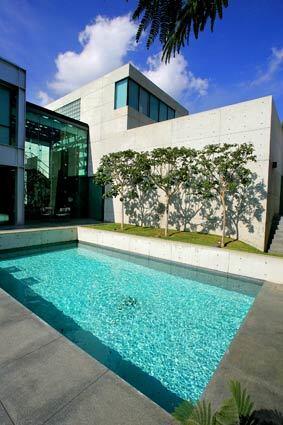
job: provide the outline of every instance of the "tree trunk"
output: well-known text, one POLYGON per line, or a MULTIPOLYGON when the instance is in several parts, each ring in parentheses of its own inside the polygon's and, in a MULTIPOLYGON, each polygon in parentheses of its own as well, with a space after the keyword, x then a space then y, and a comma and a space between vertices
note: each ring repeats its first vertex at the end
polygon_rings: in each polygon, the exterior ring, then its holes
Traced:
POLYGON ((121 229, 123 232, 124 228, 124 200, 122 197, 121 204, 121 229))
POLYGON ((222 217, 222 231, 221 244, 221 248, 224 248, 225 244, 225 240, 226 220, 226 207, 225 198, 225 194, 223 191, 220 196, 221 196, 221 200, 223 212, 222 217))
POLYGON ((165 207, 165 237, 169 236, 168 235, 168 227, 169 211, 169 200, 167 196, 165 207))

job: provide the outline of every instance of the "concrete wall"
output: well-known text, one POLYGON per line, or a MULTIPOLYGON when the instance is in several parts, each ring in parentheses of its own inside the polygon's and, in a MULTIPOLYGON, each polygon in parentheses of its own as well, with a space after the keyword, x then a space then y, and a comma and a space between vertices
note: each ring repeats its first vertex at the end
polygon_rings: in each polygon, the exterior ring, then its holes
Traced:
MULTIPOLYGON (((279 214, 280 203, 281 187, 281 179, 283 175, 283 133, 282 126, 277 113, 275 105, 273 100, 272 104, 271 117, 270 151, 269 165, 268 178, 268 196, 267 203, 266 226, 266 238, 268 239, 270 229, 274 215, 279 214), (275 168, 273 168, 273 162, 274 164, 275 168)), ((266 239, 266 244, 268 241, 266 239)))
POLYGON ((131 64, 127 64, 100 78, 86 85, 47 105, 48 109, 55 110, 77 99, 81 99, 81 121, 85 122, 89 124, 90 138, 90 150, 89 175, 93 175, 94 171, 93 164, 98 153, 96 143, 101 142, 110 138, 114 138, 128 129, 149 124, 153 122, 150 118, 127 106, 118 109, 114 109, 115 82, 120 80, 129 76, 171 107, 176 110, 176 116, 187 115, 187 110, 149 80, 135 68, 131 64))
POLYGON ((16 145, 12 146, 0 145, 0 165, 10 166, 16 168, 16 186, 15 190, 16 194, 15 217, 16 224, 24 224, 24 157, 25 135, 25 119, 26 97, 26 74, 25 70, 1 58, 0 59, 0 85, 2 80, 2 82, 7 83, 17 90, 17 116, 16 139, 16 145))
MULTIPOLYGON (((274 118, 276 114, 271 95, 263 98, 187 116, 126 131, 106 140, 97 142, 94 161, 94 170, 98 166, 101 156, 110 152, 128 149, 134 149, 139 151, 150 150, 157 147, 168 146, 185 146, 200 149, 211 143, 250 143, 254 146, 257 162, 251 165, 251 169, 258 176, 255 182, 253 202, 258 206, 254 211, 255 216, 250 223, 239 223, 239 235, 240 239, 262 250, 266 248, 267 200, 266 192, 272 190, 273 182, 269 180, 271 139, 272 134, 273 151, 282 144, 282 133, 278 129, 278 124, 274 118)), ((119 199, 105 201, 105 220, 118 222, 121 220, 119 199)), ((197 216, 193 221, 194 227, 197 231, 203 231, 206 221, 197 216)), ((219 233, 220 229, 216 228, 210 232, 219 233)))
MULTIPOLYGON (((132 66, 128 64, 48 105, 53 110, 81 97, 81 120, 87 122, 90 128, 90 158, 88 171, 90 176, 95 172, 103 155, 108 153, 126 149, 143 150, 150 150, 156 147, 173 146, 186 146, 200 149, 209 143, 249 143, 253 144, 257 158, 257 163, 250 166, 257 177, 254 187, 253 202, 249 204, 254 218, 246 217, 239 224, 239 238, 244 241, 262 250, 266 249, 270 226, 274 213, 278 212, 278 203, 280 188, 280 172, 282 176, 282 133, 274 104, 270 96, 196 114, 183 116, 187 111, 151 82, 132 66), (129 76, 131 77, 176 110, 181 117, 158 123, 154 123, 147 117, 129 107, 114 109, 114 96, 115 82, 129 76), (276 158, 278 165, 277 171, 271 170, 272 159, 276 158)), ((121 218, 119 201, 115 199, 105 201, 105 220, 119 222, 121 218)), ((220 229, 212 225, 211 219, 207 228, 207 219, 197 214, 192 223, 191 229, 198 231, 209 231, 213 233, 219 233, 220 229)), ((236 236, 231 224, 229 232, 230 236, 236 236)), ((161 227, 163 222, 161 218, 161 227)))
POLYGON ((155 258, 190 265, 194 267, 210 269, 219 272, 238 275, 283 284, 282 265, 282 259, 275 257, 231 251, 218 248, 207 247, 179 242, 160 240, 152 238, 129 235, 107 231, 96 230, 85 227, 78 227, 78 241, 111 248, 145 256, 149 258, 155 258))
POLYGON ((21 230, 4 231, 0 232, 0 251, 3 250, 16 249, 50 244, 57 243, 75 241, 77 240, 77 227, 65 227, 53 229, 21 230))

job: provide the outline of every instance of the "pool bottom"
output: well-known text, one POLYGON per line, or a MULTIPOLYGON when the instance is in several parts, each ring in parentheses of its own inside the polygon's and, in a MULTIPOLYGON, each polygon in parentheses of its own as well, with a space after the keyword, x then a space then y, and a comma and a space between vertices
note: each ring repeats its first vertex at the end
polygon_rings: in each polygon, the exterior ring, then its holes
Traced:
MULTIPOLYGON (((108 346, 91 332, 85 329, 81 326, 71 316, 66 314, 51 302, 40 296, 38 292, 33 291, 33 284, 36 288, 37 281, 31 277, 21 281, 21 285, 19 285, 19 280, 13 275, 18 273, 14 266, 1 269, 0 275, 3 288, 27 307, 57 330, 118 375, 161 406, 170 412, 181 402, 182 398, 164 386, 160 381, 144 371, 140 367, 125 359, 117 350, 108 346)), ((124 254, 124 260, 128 261, 148 267, 164 272, 167 266, 167 272, 173 273, 188 278, 194 277, 195 281, 197 271, 182 266, 178 269, 176 265, 169 265, 162 262, 148 261, 148 259, 132 256, 124 254)), ((248 294, 254 298, 260 286, 246 280, 230 279, 222 275, 217 277, 218 286, 230 291, 236 291, 242 294, 248 294)), ((93 253, 98 251, 109 254, 111 253, 107 250, 94 248, 79 245, 85 249, 93 253)), ((212 285, 216 285, 215 278, 212 279, 209 272, 206 277, 207 282, 205 284, 212 285)), ((22 251, 19 256, 15 253, 4 257, 6 258, 17 258, 25 256, 22 251)), ((113 251, 110 255, 114 258, 121 257, 119 253, 113 251)), ((39 251, 35 250, 28 253, 29 256, 38 255, 39 251)), ((204 280, 204 271, 200 272, 201 282, 204 280)), ((62 249, 66 251, 66 244, 62 249)), ((47 248, 43 252, 50 252, 47 248)), ((74 247, 72 243, 71 250, 74 247)), ((57 247, 58 252, 61 249, 57 247)))

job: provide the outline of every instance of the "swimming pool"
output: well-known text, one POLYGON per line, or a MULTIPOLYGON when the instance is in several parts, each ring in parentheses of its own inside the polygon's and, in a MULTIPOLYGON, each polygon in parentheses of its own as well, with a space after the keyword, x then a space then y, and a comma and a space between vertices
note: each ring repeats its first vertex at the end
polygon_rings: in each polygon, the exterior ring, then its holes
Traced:
POLYGON ((203 391, 250 308, 260 288, 259 284, 243 279, 238 279, 203 271, 193 270, 185 267, 85 245, 65 245, 61 247, 6 254, 1 256, 0 267, 0 283, 1 287, 82 348, 170 412, 181 399, 197 400, 203 391))

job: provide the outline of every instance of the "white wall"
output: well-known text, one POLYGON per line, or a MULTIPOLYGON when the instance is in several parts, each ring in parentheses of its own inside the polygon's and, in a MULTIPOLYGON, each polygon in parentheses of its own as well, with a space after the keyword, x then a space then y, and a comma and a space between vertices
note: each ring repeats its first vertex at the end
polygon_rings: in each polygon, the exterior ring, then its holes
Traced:
MULTIPOLYGON (((258 161, 250 166, 257 176, 257 184, 262 186, 262 192, 259 197, 263 211, 248 225, 243 223, 239 225, 240 239, 264 251, 266 247, 270 226, 273 215, 278 209, 279 185, 279 177, 280 167, 277 171, 271 170, 271 158, 276 158, 282 165, 282 133, 279 127, 277 115, 271 96, 191 115, 182 116, 178 118, 158 123, 152 123, 150 119, 128 107, 114 109, 114 96, 115 82, 130 75, 134 79, 171 106, 177 110, 177 116, 186 114, 186 110, 151 82, 137 70, 128 64, 77 90, 52 103, 48 107, 53 110, 81 97, 81 120, 89 124, 90 132, 90 147, 89 176, 93 175, 97 168, 102 155, 125 149, 144 150, 150 150, 156 147, 175 146, 185 146, 200 149, 209 143, 249 143, 253 144, 258 161), (268 191, 268 196, 270 207, 267 212, 267 197, 263 191, 268 191)), ((105 201, 105 220, 119 222, 121 218, 119 201, 115 199, 105 201)), ((194 223, 198 231, 202 231, 205 223, 203 218, 196 217, 194 223)), ((219 229, 211 230, 219 234, 219 229)))
POLYGON ((128 252, 132 254, 137 254, 145 256, 149 259, 154 258, 189 265, 195 267, 208 269, 227 274, 232 274, 283 284, 282 265, 282 259, 275 257, 265 255, 245 253, 224 249, 203 246, 179 242, 162 240, 154 238, 145 237, 92 229, 85 227, 78 227, 78 238, 79 242, 83 242, 128 252))
MULTIPOLYGON (((167 146, 185 146, 200 149, 206 145, 212 143, 251 143, 254 147, 257 160, 256 164, 251 164, 251 169, 258 175, 258 183, 261 183, 266 191, 268 190, 269 178, 270 151, 272 104, 272 96, 258 99, 171 120, 125 131, 115 136, 96 143, 96 148, 94 160, 94 170, 98 166, 101 156, 110 152, 128 149, 134 149, 139 151, 152 149, 156 147, 167 146)), ((244 224, 240 224, 240 239, 262 250, 265 248, 266 208, 267 209, 266 196, 261 201, 263 212, 259 221, 255 218, 252 223, 253 229, 252 233, 244 224)), ((121 218, 119 201, 115 199, 105 201, 105 220, 119 222, 121 218)), ((282 143, 282 134, 277 131, 273 136, 273 142, 275 146, 282 143)), ((202 223, 197 220, 198 230, 202 231, 202 223)), ((214 230, 217 234, 219 229, 214 230)))
POLYGON ((279 214, 280 201, 281 189, 281 179, 283 175, 283 135, 282 126, 278 116, 274 102, 272 102, 271 130, 270 152, 269 165, 269 179, 268 192, 266 226, 266 238, 268 239, 270 229, 274 215, 279 214), (272 165, 274 161, 277 164, 275 169, 272 165))
POLYGON ((122 133, 128 129, 149 124, 153 122, 151 119, 127 106, 118 109, 114 109, 115 83, 120 80, 129 76, 169 105, 176 110, 176 116, 187 114, 187 110, 149 80, 135 68, 131 64, 127 64, 82 87, 47 105, 48 109, 55 110, 77 99, 81 99, 81 120, 89 125, 90 137, 90 158, 88 171, 89 175, 93 175, 94 171, 93 167, 97 153, 97 142, 101 142, 112 137, 114 139, 117 135, 122 133))

